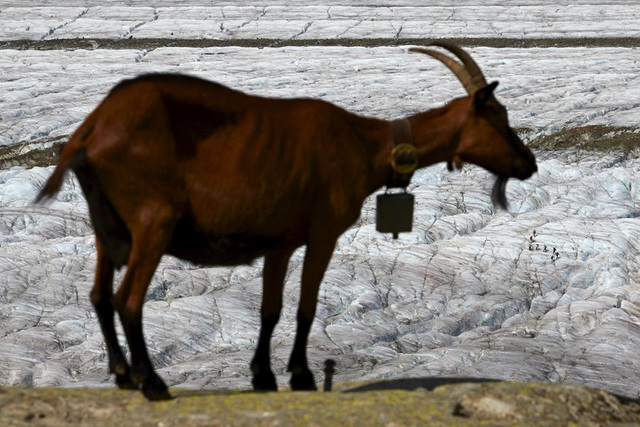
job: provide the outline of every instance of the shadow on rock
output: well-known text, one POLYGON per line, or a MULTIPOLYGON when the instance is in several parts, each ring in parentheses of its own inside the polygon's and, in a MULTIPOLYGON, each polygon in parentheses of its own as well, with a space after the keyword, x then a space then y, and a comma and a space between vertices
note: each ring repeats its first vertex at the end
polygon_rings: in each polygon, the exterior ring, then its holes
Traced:
POLYGON ((447 385, 465 383, 488 383, 500 381, 499 380, 480 378, 441 377, 425 377, 421 378, 409 378, 390 380, 386 380, 368 384, 345 390, 344 393, 355 392, 377 391, 388 390, 404 390, 411 391, 421 389, 431 391, 440 386, 447 385))

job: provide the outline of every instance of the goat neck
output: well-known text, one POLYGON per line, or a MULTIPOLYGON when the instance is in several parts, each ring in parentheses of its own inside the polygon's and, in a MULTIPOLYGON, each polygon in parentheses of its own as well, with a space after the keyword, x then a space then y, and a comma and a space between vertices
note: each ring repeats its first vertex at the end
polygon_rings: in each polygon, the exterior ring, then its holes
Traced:
POLYGON ((443 107, 427 111, 408 118, 412 128, 419 161, 418 168, 423 168, 441 162, 451 162, 458 146, 462 129, 467 115, 464 109, 464 98, 452 102, 443 107))
POLYGON ((459 141, 459 135, 464 123, 464 115, 459 112, 456 104, 448 104, 448 105, 399 120, 385 122, 386 130, 383 143, 377 144, 378 149, 374 169, 375 177, 373 187, 373 191, 393 181, 393 170, 391 165, 392 151, 396 145, 410 141, 415 145, 418 156, 418 168, 426 167, 444 161, 448 162, 452 160, 459 141), (409 128, 411 133, 408 137, 406 133, 409 128), (404 131, 397 130, 404 126, 404 131))

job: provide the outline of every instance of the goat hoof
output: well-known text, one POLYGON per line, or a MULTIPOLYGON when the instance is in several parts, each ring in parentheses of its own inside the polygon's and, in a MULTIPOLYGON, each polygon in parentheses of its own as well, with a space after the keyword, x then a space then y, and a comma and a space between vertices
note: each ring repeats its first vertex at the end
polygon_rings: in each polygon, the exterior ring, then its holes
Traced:
POLYGON ((122 360, 121 361, 114 363, 110 368, 110 373, 114 373, 118 376, 129 376, 129 367, 126 361, 122 360))
POLYGON ((252 381, 254 391, 277 391, 277 386, 276 379, 273 373, 269 369, 265 372, 261 372, 252 368, 254 371, 254 375, 252 381))
POLYGON ((124 362, 113 365, 115 366, 109 370, 116 375, 115 380, 116 384, 119 389, 130 390, 139 390, 139 384, 135 382, 131 379, 129 366, 124 362))
POLYGON ((130 377, 133 383, 138 384, 138 385, 145 384, 147 381, 148 375, 147 377, 146 373, 140 372, 130 372, 130 377))
POLYGON ((116 375, 116 384, 119 389, 128 390, 137 390, 139 389, 139 385, 133 381, 131 379, 128 373, 125 375, 116 375))
POLYGON ((167 386, 161 378, 156 375, 154 376, 149 376, 143 384, 141 389, 144 395, 148 400, 153 401, 171 400, 173 398, 169 392, 167 386))
POLYGON ((140 363, 141 364, 134 365, 132 364, 129 370, 129 376, 133 382, 139 385, 145 385, 143 384, 158 382, 164 384, 162 380, 157 375, 153 369, 153 367, 140 363))
POLYGON ((145 397, 150 401, 159 401, 172 400, 173 398, 167 390, 163 390, 149 389, 143 386, 142 391, 145 397))
POLYGON ((292 370, 293 372, 291 378, 290 383, 292 390, 297 391, 316 391, 317 389, 313 375, 310 370, 306 368, 292 370))

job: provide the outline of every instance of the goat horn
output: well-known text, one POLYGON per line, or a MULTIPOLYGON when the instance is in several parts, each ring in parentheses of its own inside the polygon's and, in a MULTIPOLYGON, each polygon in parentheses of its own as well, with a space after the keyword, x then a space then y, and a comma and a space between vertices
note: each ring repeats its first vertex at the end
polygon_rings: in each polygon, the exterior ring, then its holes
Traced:
POLYGON ((438 41, 434 41, 428 44, 429 45, 441 47, 455 54, 462 62, 469 73, 476 89, 483 88, 488 85, 481 69, 467 52, 455 44, 451 42, 443 40, 438 41))
POLYGON ((429 55, 440 61, 450 69, 463 85, 469 95, 472 95, 477 88, 473 81, 469 72, 463 65, 446 55, 440 52, 428 49, 420 48, 410 48, 409 51, 412 52, 421 53, 429 55))

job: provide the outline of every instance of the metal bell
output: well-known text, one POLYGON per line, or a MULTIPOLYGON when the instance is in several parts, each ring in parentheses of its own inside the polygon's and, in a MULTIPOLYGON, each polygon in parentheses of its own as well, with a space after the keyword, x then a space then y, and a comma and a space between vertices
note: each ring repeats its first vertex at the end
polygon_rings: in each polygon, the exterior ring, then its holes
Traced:
POLYGON ((400 193, 386 193, 377 196, 376 223, 376 231, 384 233, 393 233, 393 238, 397 240, 399 232, 410 232, 412 229, 413 209, 414 203, 414 196, 406 192, 400 193))

